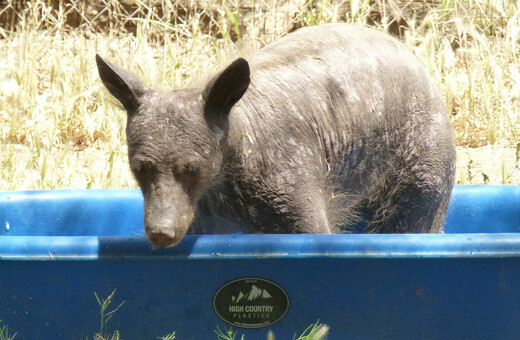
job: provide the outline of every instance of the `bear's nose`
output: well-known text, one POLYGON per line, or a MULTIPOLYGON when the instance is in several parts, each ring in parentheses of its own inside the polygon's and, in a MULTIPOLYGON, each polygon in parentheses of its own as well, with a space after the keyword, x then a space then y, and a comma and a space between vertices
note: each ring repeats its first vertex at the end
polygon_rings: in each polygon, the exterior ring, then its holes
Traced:
POLYGON ((158 227, 151 228, 147 227, 146 230, 147 236, 151 243, 156 246, 161 247, 171 247, 178 243, 181 239, 174 231, 167 228, 162 228, 158 227))

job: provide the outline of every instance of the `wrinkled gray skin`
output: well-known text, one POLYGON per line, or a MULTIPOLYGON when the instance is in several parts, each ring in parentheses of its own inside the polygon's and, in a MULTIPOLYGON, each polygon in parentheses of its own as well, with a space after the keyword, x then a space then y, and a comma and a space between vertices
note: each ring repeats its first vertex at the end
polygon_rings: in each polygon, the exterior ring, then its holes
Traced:
POLYGON ((356 231, 379 233, 441 233, 453 183, 455 167, 455 147, 448 117, 436 87, 419 61, 397 40, 375 30, 346 24, 329 24, 299 30, 265 47, 246 60, 238 58, 202 89, 187 89, 163 93, 145 87, 135 76, 97 57, 99 73, 108 90, 120 101, 128 112, 127 134, 130 166, 143 192, 145 203, 144 225, 150 241, 156 246, 172 246, 181 240, 191 226, 192 232, 219 232, 233 223, 247 232, 268 233, 334 233, 349 225, 358 225, 356 231))

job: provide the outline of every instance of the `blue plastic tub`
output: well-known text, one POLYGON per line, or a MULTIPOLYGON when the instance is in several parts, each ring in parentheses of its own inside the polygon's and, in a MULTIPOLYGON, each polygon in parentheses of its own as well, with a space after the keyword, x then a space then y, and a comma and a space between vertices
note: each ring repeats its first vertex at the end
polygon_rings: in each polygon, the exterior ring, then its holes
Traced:
POLYGON ((330 326, 329 339, 520 339, 520 186, 457 186, 453 192, 444 235, 224 235, 188 236, 176 247, 169 249, 153 249, 142 234, 142 198, 139 190, 109 190, 10 192, 0 193, 0 325, 8 325, 11 332, 18 332, 16 339, 91 339, 99 329, 99 308, 94 293, 104 299, 116 288, 112 307, 125 302, 109 322, 109 329, 118 329, 123 339, 156 339, 174 331, 179 340, 203 340, 218 339, 213 330, 232 328, 247 340, 266 339, 268 330, 273 330, 277 340, 288 340, 318 320, 330 326))

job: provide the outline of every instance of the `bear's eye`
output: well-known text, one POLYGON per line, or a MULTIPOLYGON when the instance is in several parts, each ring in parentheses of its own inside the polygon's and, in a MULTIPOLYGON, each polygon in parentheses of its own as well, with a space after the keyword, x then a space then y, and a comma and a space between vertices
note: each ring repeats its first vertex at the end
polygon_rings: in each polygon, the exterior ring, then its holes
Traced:
POLYGON ((155 167, 152 163, 144 161, 136 160, 131 164, 131 169, 135 176, 139 179, 139 177, 145 177, 151 175, 155 172, 155 167))
POLYGON ((175 178, 180 182, 186 193, 191 196, 195 195, 198 190, 200 182, 201 177, 201 169, 198 165, 191 163, 185 164, 176 168, 174 172, 175 178))
POLYGON ((197 165, 193 164, 188 164, 188 165, 184 167, 184 171, 186 174, 187 175, 192 176, 196 176, 200 173, 200 169, 197 165))
POLYGON ((201 169, 197 164, 193 163, 187 163, 177 167, 176 172, 177 176, 184 178, 187 177, 191 177, 191 178, 199 176, 201 169))

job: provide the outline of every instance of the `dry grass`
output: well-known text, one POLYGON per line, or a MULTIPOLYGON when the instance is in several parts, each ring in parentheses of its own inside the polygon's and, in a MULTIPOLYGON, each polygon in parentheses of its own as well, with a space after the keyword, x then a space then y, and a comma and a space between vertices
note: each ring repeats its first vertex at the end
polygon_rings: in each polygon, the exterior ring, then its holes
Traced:
POLYGON ((276 38, 297 27, 325 22, 345 21, 375 26, 382 30, 395 32, 396 22, 407 23, 408 28, 400 30, 402 39, 424 61, 443 93, 464 162, 459 164, 457 183, 520 183, 520 167, 518 152, 520 125, 520 11, 513 1, 503 0, 464 1, 446 0, 434 3, 429 11, 412 15, 407 2, 382 1, 377 8, 368 0, 343 2, 331 1, 271 1, 269 6, 261 2, 234 1, 210 0, 205 2, 162 0, 151 6, 149 1, 136 1, 124 6, 115 1, 99 0, 100 7, 88 6, 81 0, 62 2, 63 6, 51 7, 52 1, 35 0, 31 1, 10 1, 0 7, 0 20, 3 24, 0 31, 0 76, 0 190, 75 188, 117 188, 136 187, 127 165, 125 139, 125 113, 114 104, 98 78, 94 57, 96 52, 136 73, 146 84, 158 88, 176 88, 199 83, 225 62, 238 55, 251 53, 276 38), (474 148, 485 147, 506 155, 493 169, 484 168, 488 161, 474 153, 474 148))

